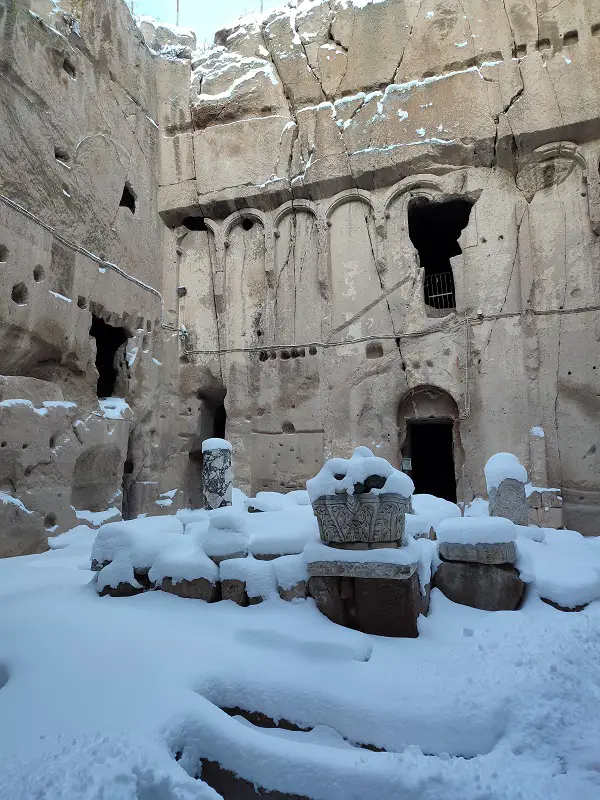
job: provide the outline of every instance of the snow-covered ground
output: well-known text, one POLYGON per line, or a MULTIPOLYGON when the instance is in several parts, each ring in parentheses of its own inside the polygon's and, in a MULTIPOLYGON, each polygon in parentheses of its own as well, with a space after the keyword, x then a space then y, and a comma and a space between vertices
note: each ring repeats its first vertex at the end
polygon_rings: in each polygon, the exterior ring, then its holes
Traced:
MULTIPOLYGON (((325 800, 391 798, 406 800, 596 800, 600 795, 600 601, 577 613, 562 613, 539 600, 538 591, 562 590, 573 602, 598 596, 600 546, 571 532, 519 528, 518 555, 531 583, 523 609, 515 612, 485 612, 454 604, 434 589, 429 617, 419 617, 419 639, 384 639, 336 626, 319 613, 312 600, 285 603, 274 593, 262 604, 242 608, 229 601, 212 604, 155 591, 128 598, 99 597, 91 583, 90 554, 96 532, 82 526, 56 539, 48 554, 0 560, 0 796, 3 800, 171 800, 219 796, 196 776, 203 757, 266 788, 325 800), (236 707, 291 721, 308 732, 263 729, 221 710, 236 707), (388 752, 373 752, 356 745, 369 744, 388 752)), ((292 529, 304 512, 301 505, 281 502, 280 511, 246 515, 257 530, 270 513, 286 516, 292 529)), ((417 500, 415 506, 431 510, 432 500, 417 500)), ((277 507, 275 497, 261 500, 277 507)))

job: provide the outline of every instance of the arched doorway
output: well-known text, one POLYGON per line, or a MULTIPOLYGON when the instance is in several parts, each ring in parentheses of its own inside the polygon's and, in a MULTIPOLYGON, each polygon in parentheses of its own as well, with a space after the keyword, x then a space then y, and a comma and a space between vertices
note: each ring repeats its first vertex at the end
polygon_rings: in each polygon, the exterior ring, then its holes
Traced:
POLYGON ((398 412, 399 443, 403 470, 410 475, 415 485, 415 492, 421 494, 431 494, 453 502, 457 502, 457 477, 458 473, 456 461, 458 434, 457 426, 458 408, 453 398, 444 390, 430 386, 421 386, 410 390, 400 403, 398 412))

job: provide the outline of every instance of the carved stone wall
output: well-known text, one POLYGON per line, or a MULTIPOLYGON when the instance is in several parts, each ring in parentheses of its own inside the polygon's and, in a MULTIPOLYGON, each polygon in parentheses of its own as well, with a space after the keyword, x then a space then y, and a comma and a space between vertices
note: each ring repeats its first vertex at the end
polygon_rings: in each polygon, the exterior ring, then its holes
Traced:
MULTIPOLYGON (((172 163, 174 151, 187 154, 178 171, 163 170, 159 200, 162 217, 175 228, 191 210, 203 217, 211 232, 213 291, 194 307, 185 299, 191 344, 185 357, 199 384, 217 378, 227 390, 227 436, 235 443, 237 477, 248 490, 298 488, 322 458, 342 454, 363 443, 398 465, 403 437, 397 408, 416 386, 445 391, 457 407, 454 435, 459 501, 486 494, 482 479, 485 460, 500 448, 514 452, 547 485, 563 488, 566 524, 592 533, 591 515, 600 509, 600 467, 596 418, 600 385, 596 328, 600 325, 599 222, 600 90, 591 77, 590 65, 600 65, 600 16, 583 1, 547 7, 533 1, 465 5, 448 0, 431 9, 409 2, 301 4, 218 34, 220 48, 197 56, 187 72, 180 65, 164 66, 171 106, 168 139, 163 140, 163 165, 172 163), (410 236, 408 212, 413 201, 436 203, 458 199, 473 203, 468 222, 457 240, 461 252, 451 258, 456 297, 456 310, 436 314, 424 301, 424 271, 410 236), (210 318, 220 336, 220 359, 204 345, 203 327, 210 318), (530 452, 530 430, 537 425, 545 429, 544 454, 530 452), (191 79, 191 104, 183 100, 185 81, 191 79)), ((196 259, 205 262, 207 249, 198 248, 196 259)))

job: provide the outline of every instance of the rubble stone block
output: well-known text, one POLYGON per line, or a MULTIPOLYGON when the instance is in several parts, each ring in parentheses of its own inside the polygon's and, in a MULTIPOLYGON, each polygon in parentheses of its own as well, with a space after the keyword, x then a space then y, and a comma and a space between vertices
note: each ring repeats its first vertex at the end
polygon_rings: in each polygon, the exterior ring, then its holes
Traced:
POLYGON ((528 512, 528 525, 539 526, 539 519, 538 517, 540 509, 533 507, 529 507, 528 512))
POLYGON ((541 496, 541 507, 546 508, 562 508, 563 504, 561 495, 556 492, 548 491, 542 491, 541 496))
POLYGON ((472 544, 441 542, 439 546, 439 553, 441 558, 447 561, 458 562, 476 562, 482 564, 513 564, 516 560, 517 554, 514 542, 485 543, 472 544))
POLYGON ((285 589, 280 586, 278 588, 280 598, 286 601, 290 602, 297 599, 306 599, 308 592, 308 588, 307 581, 301 581, 290 588, 285 589))
POLYGON ((402 580, 371 578, 354 578, 354 599, 356 611, 356 624, 359 631, 371 634, 384 636, 414 638, 418 636, 417 620, 422 608, 423 601, 420 590, 418 575, 414 573, 408 579, 402 580))
POLYGON ((115 597, 130 597, 147 591, 142 587, 135 587, 126 582, 120 582, 116 587, 106 586, 99 593, 100 597, 108 596, 115 597))
POLYGON ((434 585, 441 590, 446 597, 454 602, 487 611, 515 610, 519 605, 523 594, 524 586, 516 569, 512 567, 492 566, 475 563, 443 562, 438 568, 434 577, 434 585))
POLYGON ((340 578, 335 576, 315 576, 309 578, 308 587, 310 596, 314 598, 318 610, 335 623, 344 626, 346 625, 346 615, 343 601, 341 597, 340 588, 340 578))
POLYGON ((245 582, 238 579, 226 579, 221 582, 221 592, 223 600, 231 600, 237 604, 237 605, 245 607, 249 605, 249 599, 246 590, 245 582))
POLYGON ((219 584, 214 584, 203 578, 173 582, 172 578, 166 577, 162 580, 161 590, 184 598, 196 599, 203 600, 207 602, 217 602, 220 598, 220 588, 219 584))
POLYGON ((489 497, 489 514, 493 517, 504 517, 519 525, 528 525, 528 506, 523 483, 513 478, 505 478, 498 487, 490 488, 489 497))
POLYGON ((562 508, 545 507, 538 510, 538 518, 540 527, 559 529, 563 527, 563 512, 562 508))
POLYGON ((536 490, 532 492, 527 499, 528 507, 535 509, 541 508, 542 504, 542 493, 536 490))

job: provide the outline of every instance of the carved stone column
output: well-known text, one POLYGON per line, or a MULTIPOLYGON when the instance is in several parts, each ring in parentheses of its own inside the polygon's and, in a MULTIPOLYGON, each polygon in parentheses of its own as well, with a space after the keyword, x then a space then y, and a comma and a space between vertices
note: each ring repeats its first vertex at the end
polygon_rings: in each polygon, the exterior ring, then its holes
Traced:
POLYGON ((230 443, 222 439, 207 439, 202 446, 202 478, 203 506, 207 511, 232 505, 232 484, 233 480, 232 461, 232 451, 230 443))

